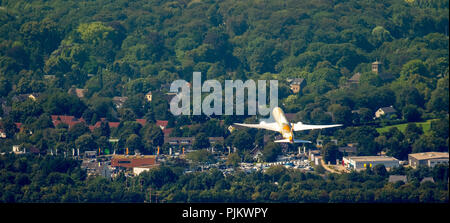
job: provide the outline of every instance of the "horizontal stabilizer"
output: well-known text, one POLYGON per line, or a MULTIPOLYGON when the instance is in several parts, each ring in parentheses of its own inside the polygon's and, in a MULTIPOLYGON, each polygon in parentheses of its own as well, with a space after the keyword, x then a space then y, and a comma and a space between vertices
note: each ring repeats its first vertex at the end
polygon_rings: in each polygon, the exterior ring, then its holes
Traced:
POLYGON ((288 139, 282 139, 280 140, 276 140, 273 142, 280 143, 284 142, 287 143, 311 143, 311 141, 301 140, 293 140, 293 142, 292 142, 288 139))
POLYGON ((342 124, 328 125, 312 125, 304 124, 300 122, 293 124, 293 131, 313 130, 316 129, 332 128, 342 126, 342 124))
POLYGON ((301 140, 294 140, 294 143, 313 143, 311 141, 301 140))

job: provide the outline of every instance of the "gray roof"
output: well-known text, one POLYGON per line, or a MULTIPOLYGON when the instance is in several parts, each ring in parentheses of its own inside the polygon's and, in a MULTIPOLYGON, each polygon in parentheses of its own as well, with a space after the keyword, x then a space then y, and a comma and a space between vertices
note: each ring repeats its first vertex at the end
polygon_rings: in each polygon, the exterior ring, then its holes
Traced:
POLYGON ((396 113, 397 111, 392 107, 381 107, 383 108, 379 108, 385 112, 383 113, 396 113))
POLYGON ((301 85, 305 80, 304 78, 294 78, 291 82, 290 84, 292 85, 297 84, 297 85, 301 85))
POLYGON ((349 80, 349 81, 354 82, 359 82, 361 77, 361 73, 358 72, 354 74, 349 80))
POLYGON ((357 151, 357 147, 349 146, 343 146, 345 147, 340 147, 337 149, 341 152, 354 153, 358 152, 357 151))
POLYGON ((407 179, 406 175, 390 175, 389 177, 389 181, 387 182, 394 183, 395 183, 399 181, 404 181, 402 182, 407 183, 407 179))
POLYGON ((421 183, 421 184, 425 182, 430 182, 434 183, 434 179, 431 177, 425 177, 425 179, 424 177, 420 183, 421 183))
POLYGON ((423 153, 413 153, 408 155, 408 157, 412 157, 418 160, 422 160, 437 159, 449 159, 449 153, 447 152, 425 152, 423 153))

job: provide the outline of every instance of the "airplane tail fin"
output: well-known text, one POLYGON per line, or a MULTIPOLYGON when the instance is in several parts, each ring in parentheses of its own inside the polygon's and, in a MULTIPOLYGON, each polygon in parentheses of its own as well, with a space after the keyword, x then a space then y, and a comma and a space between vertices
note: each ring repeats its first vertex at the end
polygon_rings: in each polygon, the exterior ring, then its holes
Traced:
POLYGON ((292 142, 288 139, 282 139, 280 140, 276 140, 273 142, 278 143, 284 143, 282 142, 287 143, 311 143, 311 141, 301 140, 294 139, 292 142))

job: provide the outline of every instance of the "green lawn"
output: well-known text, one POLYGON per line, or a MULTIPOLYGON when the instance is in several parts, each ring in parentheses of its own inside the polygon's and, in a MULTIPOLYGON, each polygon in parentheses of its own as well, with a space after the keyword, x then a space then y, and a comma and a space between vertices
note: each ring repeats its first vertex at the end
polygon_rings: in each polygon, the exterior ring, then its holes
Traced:
MULTIPOLYGON (((402 133, 404 133, 407 125, 408 124, 410 123, 403 123, 405 124, 400 124, 387 126, 379 128, 377 128, 377 130, 380 134, 386 132, 391 128, 393 127, 397 127, 402 133)), ((437 119, 431 119, 424 122, 412 122, 419 126, 421 126, 423 130, 425 133, 429 131, 430 130, 431 122, 432 121, 437 119)))

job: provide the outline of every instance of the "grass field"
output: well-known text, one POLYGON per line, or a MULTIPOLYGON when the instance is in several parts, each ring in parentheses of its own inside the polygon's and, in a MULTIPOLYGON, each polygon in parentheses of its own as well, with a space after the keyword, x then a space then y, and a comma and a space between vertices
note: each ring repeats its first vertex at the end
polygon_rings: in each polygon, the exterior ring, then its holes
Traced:
MULTIPOLYGON (((396 127, 403 133, 405 132, 406 126, 410 123, 403 123, 405 124, 400 124, 387 126, 375 129, 380 133, 380 134, 388 131, 390 128, 395 127, 396 127)), ((421 126, 424 132, 425 133, 429 131, 430 130, 431 122, 432 121, 437 119, 431 119, 424 122, 412 122, 419 126, 421 126)))

